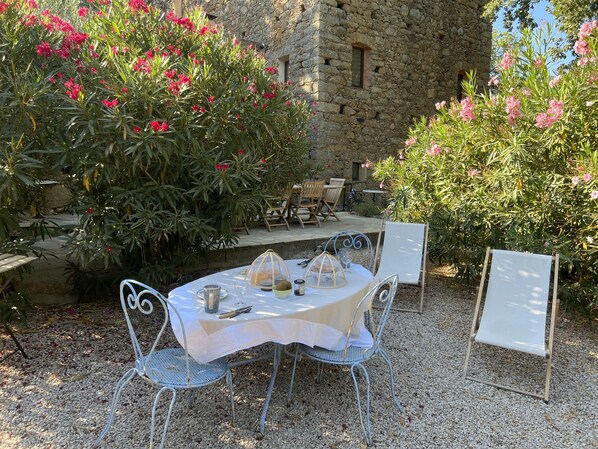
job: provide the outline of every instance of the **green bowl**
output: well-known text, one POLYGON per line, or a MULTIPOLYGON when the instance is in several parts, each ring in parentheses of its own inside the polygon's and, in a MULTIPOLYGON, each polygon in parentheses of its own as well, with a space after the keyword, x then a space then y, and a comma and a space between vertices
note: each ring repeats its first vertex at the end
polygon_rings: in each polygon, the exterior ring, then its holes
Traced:
POLYGON ((272 289, 272 290, 277 298, 282 299, 289 297, 292 291, 292 289, 284 290, 278 290, 275 288, 272 289))

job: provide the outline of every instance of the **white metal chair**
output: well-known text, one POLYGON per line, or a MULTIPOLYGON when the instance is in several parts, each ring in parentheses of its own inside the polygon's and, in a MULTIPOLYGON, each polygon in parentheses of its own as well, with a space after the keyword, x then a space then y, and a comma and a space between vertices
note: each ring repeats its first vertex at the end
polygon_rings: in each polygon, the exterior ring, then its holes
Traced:
POLYGON ((372 272, 374 257, 373 247, 371 241, 367 235, 356 231, 343 231, 336 234, 329 239, 322 250, 338 255, 339 251, 344 248, 362 251, 364 251, 367 265, 363 265, 370 271, 372 272))
MULTIPOLYGON (((408 309, 400 308, 395 310, 423 313, 423 306, 426 275, 427 248, 428 236, 428 223, 408 223, 385 221, 379 235, 384 231, 384 240, 380 260, 376 274, 376 279, 382 279, 392 274, 398 274, 400 284, 419 285, 421 289, 419 309, 408 309)), ((380 247, 380 237, 376 249, 376 260, 380 247)))
POLYGON ((135 355, 135 366, 127 371, 117 383, 107 423, 95 442, 96 446, 107 434, 112 424, 117 403, 123 389, 136 374, 144 380, 159 388, 153 404, 150 432, 150 449, 153 445, 157 406, 162 393, 169 390, 172 395, 163 430, 160 448, 164 446, 170 418, 175 402, 177 389, 191 389, 207 386, 225 377, 229 390, 232 418, 234 423, 234 409, 232 375, 225 359, 221 358, 206 364, 199 364, 188 355, 186 334, 179 314, 168 299, 152 288, 133 280, 123 280, 120 286, 121 303, 131 338, 135 355), (160 349, 163 345, 163 335, 169 324, 169 319, 179 320, 183 333, 183 347, 160 349), (130 316, 135 310, 141 321, 152 322, 152 313, 163 313, 164 317, 157 335, 155 338, 155 329, 133 324, 130 316))
POLYGON ((555 325, 558 308, 557 288, 558 284, 559 255, 554 256, 499 250, 487 248, 481 281, 466 356, 464 371, 465 378, 497 387, 543 399, 548 403, 551 369, 551 363, 555 325), (491 345, 547 358, 546 381, 543 395, 533 393, 472 377, 466 376, 473 342, 491 345), (554 267, 552 305, 548 342, 546 342, 546 325, 551 272, 554 259, 554 267), (492 256, 491 267, 481 320, 479 316, 490 254, 492 256))
POLYGON ((320 206, 318 214, 323 217, 326 222, 332 215, 337 221, 341 221, 334 211, 339 201, 344 189, 345 178, 331 178, 329 184, 325 188, 320 201, 320 206))
MULTIPOLYGON (((370 405, 371 401, 369 375, 363 363, 380 354, 387 364, 390 374, 390 385, 392 397, 399 410, 403 412, 403 408, 395 393, 394 378, 392 364, 389 356, 381 346, 383 331, 395 296, 398 283, 398 275, 392 275, 381 281, 366 294, 356 307, 351 325, 347 333, 347 341, 344 350, 334 351, 318 347, 311 347, 301 344, 297 345, 288 397, 290 402, 294 382, 297 362, 301 355, 324 364, 350 367, 352 378, 355 386, 360 422, 367 444, 372 445, 372 436, 370 418, 370 405), (364 348, 349 345, 349 338, 353 326, 363 317, 366 321, 366 326, 372 334, 373 340, 373 346, 364 348), (365 420, 363 414, 359 386, 356 374, 358 368, 363 374, 363 378, 366 383, 366 397, 365 420), (378 293, 380 302, 387 304, 376 321, 372 312, 372 302, 378 293)), ((321 377, 321 365, 317 377, 321 377)))

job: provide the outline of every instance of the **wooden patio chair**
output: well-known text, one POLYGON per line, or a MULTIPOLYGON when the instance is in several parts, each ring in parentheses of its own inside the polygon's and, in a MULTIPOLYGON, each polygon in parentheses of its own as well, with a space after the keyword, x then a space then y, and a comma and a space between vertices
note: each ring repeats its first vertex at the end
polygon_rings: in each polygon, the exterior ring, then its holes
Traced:
POLYGON ((317 214, 323 217, 326 222, 331 215, 339 221, 341 219, 336 215, 334 211, 339 201, 344 189, 345 178, 331 178, 328 186, 325 186, 323 194, 320 203, 320 208, 317 214))
POLYGON ((318 217, 318 213, 320 208, 320 202, 324 189, 324 180, 318 181, 306 181, 302 183, 300 193, 296 198, 292 198, 290 205, 290 215, 292 219, 297 219, 299 222, 302 228, 304 228, 304 224, 315 224, 320 228, 320 222, 318 217), (309 215, 305 219, 300 216, 301 213, 309 215))
POLYGON ((290 229, 287 217, 289 206, 290 190, 277 197, 273 197, 266 199, 262 216, 262 220, 270 233, 272 228, 283 226, 288 230, 290 229))

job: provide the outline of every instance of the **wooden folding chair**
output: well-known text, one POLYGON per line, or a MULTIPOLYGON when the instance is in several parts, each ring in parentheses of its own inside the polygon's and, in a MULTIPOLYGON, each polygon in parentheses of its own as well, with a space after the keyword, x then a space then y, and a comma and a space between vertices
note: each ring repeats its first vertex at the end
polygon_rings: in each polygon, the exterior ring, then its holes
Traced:
POLYGON ((487 248, 479 291, 465 360, 464 378, 542 399, 548 403, 550 382, 554 334, 558 305, 557 287, 558 283, 559 255, 554 256, 499 250, 487 248), (509 386, 467 376, 470 355, 473 342, 491 345, 544 357, 547 361, 545 389, 543 395, 526 391, 509 386), (548 342, 546 342, 546 327, 551 270, 554 259, 554 266, 552 304, 548 342), (481 319, 480 312, 488 263, 492 254, 492 261, 481 319))
MULTIPOLYGON (((6 295, 6 290, 10 285, 18 269, 37 259, 36 257, 10 254, 0 254, 0 275, 4 274, 5 278, 0 287, 0 300, 6 295)), ((3 323, 2 326, 18 348, 1 358, 0 362, 19 351, 24 358, 29 358, 10 327, 7 323, 3 323)))
POLYGON ((274 197, 267 199, 264 208, 262 215, 262 219, 268 230, 268 232, 271 232, 272 227, 277 227, 284 226, 288 230, 290 230, 289 224, 287 220, 287 217, 289 205, 290 191, 284 193, 279 197, 274 197))
POLYGON ((290 205, 291 218, 298 220, 302 228, 304 228, 304 224, 315 224, 320 228, 320 222, 317 214, 320 207, 320 202, 324 189, 324 180, 319 181, 304 181, 301 186, 301 190, 296 200, 293 198, 290 205), (300 217, 300 213, 308 213, 307 219, 300 217))
POLYGON ((325 188, 321 199, 320 208, 317 215, 324 217, 324 221, 326 221, 332 216, 340 222, 340 218, 334 212, 337 205, 343 192, 345 180, 344 178, 331 178, 329 184, 325 188))

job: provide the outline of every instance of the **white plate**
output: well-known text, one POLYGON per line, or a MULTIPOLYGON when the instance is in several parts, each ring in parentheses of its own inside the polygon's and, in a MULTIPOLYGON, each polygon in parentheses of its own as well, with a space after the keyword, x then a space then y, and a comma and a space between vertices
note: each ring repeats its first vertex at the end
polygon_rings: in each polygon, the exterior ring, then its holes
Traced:
MULTIPOLYGON (((222 300, 226 298, 229 294, 229 292, 225 289, 221 289, 220 294, 220 300, 222 300)), ((198 300, 203 301, 204 299, 204 290, 203 288, 197 291, 198 300)))

